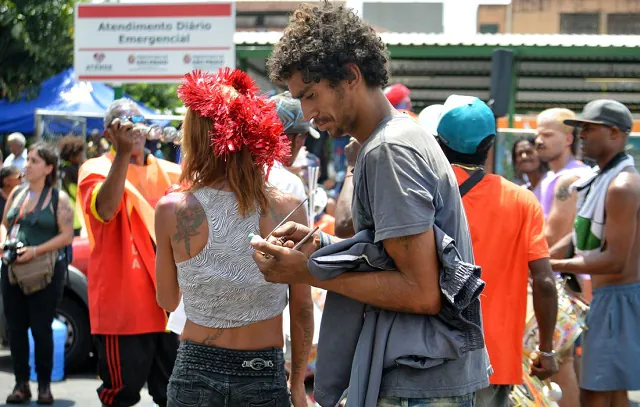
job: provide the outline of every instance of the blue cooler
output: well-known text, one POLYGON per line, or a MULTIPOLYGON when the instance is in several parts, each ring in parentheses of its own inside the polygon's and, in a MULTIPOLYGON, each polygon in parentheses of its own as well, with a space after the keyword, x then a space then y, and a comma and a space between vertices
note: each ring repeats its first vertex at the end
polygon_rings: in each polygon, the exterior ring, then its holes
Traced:
MULTIPOLYGON (((56 318, 52 324, 54 349, 53 354, 53 366, 51 380, 53 382, 63 381, 64 377, 65 347, 67 336, 67 326, 56 318)), ((35 369, 35 349, 31 329, 28 332, 30 354, 29 355, 29 363, 31 371, 30 377, 30 381, 37 382, 37 375, 35 369)))

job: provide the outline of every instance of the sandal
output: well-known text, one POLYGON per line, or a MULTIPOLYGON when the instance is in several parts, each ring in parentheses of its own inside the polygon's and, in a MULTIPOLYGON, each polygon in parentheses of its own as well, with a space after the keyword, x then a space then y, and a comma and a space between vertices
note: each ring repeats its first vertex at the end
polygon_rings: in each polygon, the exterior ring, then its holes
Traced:
POLYGON ((54 403, 54 399, 49 384, 45 384, 47 385, 39 385, 38 394, 37 404, 42 405, 50 405, 54 403))
POLYGON ((20 383, 17 383, 14 388, 12 393, 8 396, 6 400, 6 404, 29 404, 32 396, 28 382, 24 382, 20 383))

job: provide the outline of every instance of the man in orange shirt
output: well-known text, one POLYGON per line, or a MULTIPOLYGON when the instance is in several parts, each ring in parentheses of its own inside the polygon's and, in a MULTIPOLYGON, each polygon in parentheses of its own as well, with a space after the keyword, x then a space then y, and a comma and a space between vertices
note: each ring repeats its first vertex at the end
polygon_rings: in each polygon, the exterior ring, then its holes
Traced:
POLYGON ((98 394, 103 406, 133 406, 140 400, 140 391, 146 382, 156 405, 165 406, 167 402, 167 387, 176 356, 178 342, 176 334, 165 332, 167 313, 156 303, 154 209, 156 204, 170 186, 177 182, 180 170, 178 165, 156 158, 145 149, 144 119, 135 103, 124 98, 113 102, 106 114, 104 135, 114 146, 108 154, 86 161, 79 170, 78 193, 77 202, 84 214, 91 245, 91 251, 88 272, 90 321, 92 330, 97 339, 99 371, 102 382, 98 394))
POLYGON ((525 326, 529 269, 533 280, 533 298, 535 313, 539 328, 539 363, 533 366, 531 374, 541 379, 548 378, 558 370, 552 343, 557 311, 557 294, 549 259, 549 252, 544 233, 544 219, 541 207, 532 192, 496 175, 483 173, 483 167, 496 133, 495 117, 489 107, 478 98, 454 95, 448 98, 441 110, 437 125, 436 136, 456 175, 469 225, 476 264, 482 266, 482 278, 486 283, 482 304, 485 338, 494 374, 490 379, 491 386, 476 393, 477 407, 506 407, 512 386, 522 384, 523 337, 525 326))

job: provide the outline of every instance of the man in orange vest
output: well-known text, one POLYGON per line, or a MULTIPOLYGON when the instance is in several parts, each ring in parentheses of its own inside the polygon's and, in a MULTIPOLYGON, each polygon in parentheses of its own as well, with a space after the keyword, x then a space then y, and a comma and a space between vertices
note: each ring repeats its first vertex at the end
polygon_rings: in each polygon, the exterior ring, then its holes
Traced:
POLYGON ((165 332, 167 314, 156 303, 154 213, 156 203, 170 186, 178 182, 180 166, 155 158, 145 147, 145 120, 136 104, 126 98, 113 101, 106 114, 104 136, 114 147, 103 156, 86 161, 79 170, 78 193, 77 202, 83 212, 91 246, 88 274, 90 319, 92 332, 97 337, 99 372, 103 384, 97 390, 103 406, 133 406, 140 400, 140 391, 146 382, 156 405, 165 406, 167 402, 167 386, 177 352, 178 340, 175 334, 165 332))

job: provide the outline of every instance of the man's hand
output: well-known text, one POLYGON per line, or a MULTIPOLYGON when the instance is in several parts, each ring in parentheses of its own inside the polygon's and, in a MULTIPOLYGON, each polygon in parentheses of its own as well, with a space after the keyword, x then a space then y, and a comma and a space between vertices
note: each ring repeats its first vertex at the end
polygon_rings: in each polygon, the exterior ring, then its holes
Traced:
POLYGON ((348 166, 354 167, 357 160, 357 157, 361 147, 359 143, 355 138, 351 137, 350 142, 346 145, 344 150, 348 166))
POLYGON ((304 383, 297 385, 290 385, 291 396, 291 400, 294 407, 307 407, 308 405, 306 392, 305 388, 304 383))
MULTIPOLYGON (((311 232, 311 229, 304 225, 293 222, 288 222, 274 231, 272 234, 273 237, 284 240, 283 246, 290 248, 303 239, 311 232)), ((320 248, 320 233, 318 230, 306 243, 298 249, 308 257, 320 248)))
POLYGON ((538 355, 538 358, 532 363, 530 375, 539 378, 540 380, 544 380, 550 377, 554 374, 558 372, 559 368, 555 356, 548 356, 538 355))
POLYGON ((124 122, 117 118, 115 118, 106 130, 112 143, 114 148, 117 153, 128 154, 132 152, 134 141, 134 124, 128 121, 124 122))
POLYGON ((298 250, 294 250, 288 247, 283 247, 266 241, 257 236, 251 240, 251 244, 255 250, 253 257, 259 269, 265 277, 265 280, 272 283, 293 284, 308 284, 310 276, 307 266, 308 259, 306 255, 298 250), (265 253, 270 257, 264 257, 265 253))

